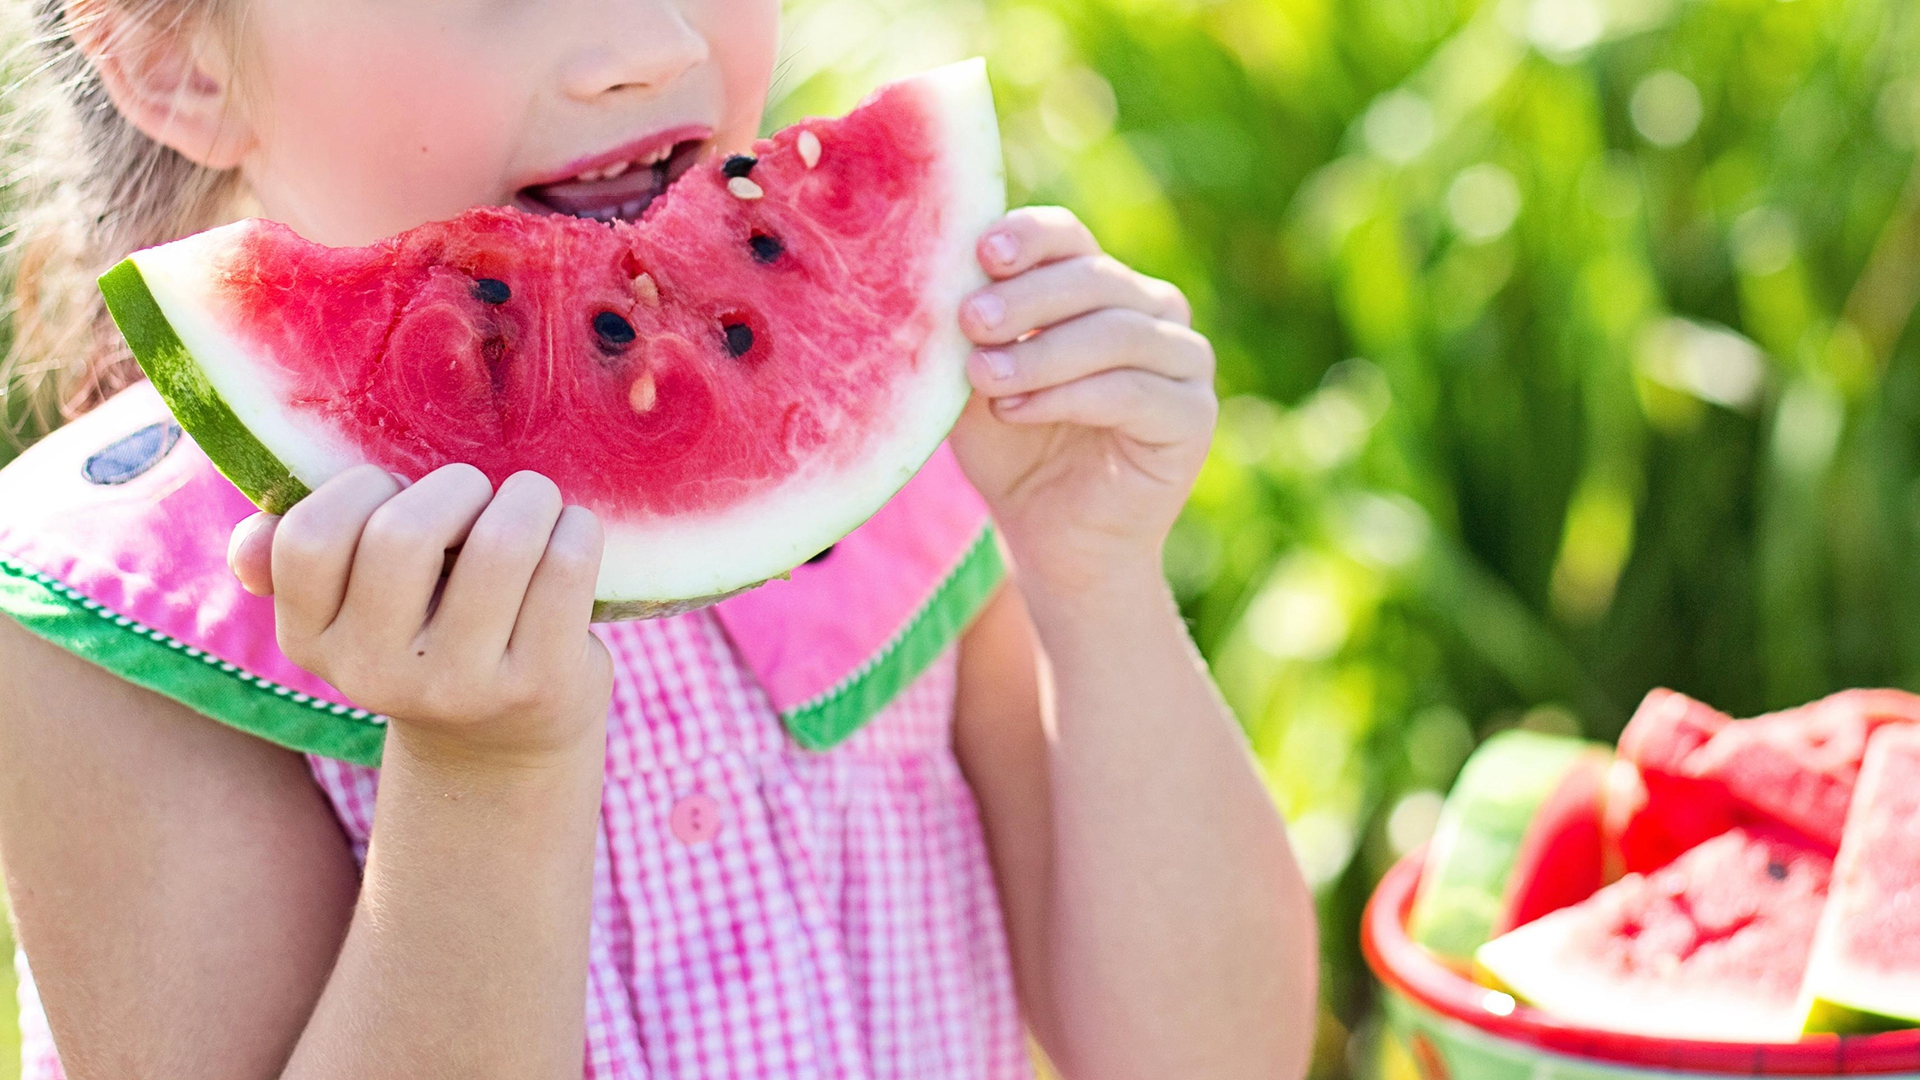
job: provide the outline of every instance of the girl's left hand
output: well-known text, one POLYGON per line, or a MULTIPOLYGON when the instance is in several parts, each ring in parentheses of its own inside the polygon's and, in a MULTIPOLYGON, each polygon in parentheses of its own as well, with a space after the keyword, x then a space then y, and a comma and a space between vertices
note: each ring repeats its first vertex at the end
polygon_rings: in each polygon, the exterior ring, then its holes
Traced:
POLYGON ((977 257, 994 282, 962 303, 961 327, 980 348, 968 360, 969 377, 976 392, 952 438, 959 461, 991 508, 1027 586, 1071 597, 1146 572, 1159 579, 1162 544, 1188 495, 1209 447, 1219 406, 1213 389, 1214 357, 1210 342, 1190 328, 1191 308, 1178 288, 1135 271, 1104 254, 1087 228, 1065 209, 1040 207, 1013 211, 979 241, 977 257))

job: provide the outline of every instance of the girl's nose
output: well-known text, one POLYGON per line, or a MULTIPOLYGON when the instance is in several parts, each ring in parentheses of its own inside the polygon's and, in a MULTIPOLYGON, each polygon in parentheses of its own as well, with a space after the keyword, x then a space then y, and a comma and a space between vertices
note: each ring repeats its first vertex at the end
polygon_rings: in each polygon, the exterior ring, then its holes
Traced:
POLYGON ((687 21, 675 0, 639 0, 632 2, 604 5, 618 14, 600 26, 594 40, 584 44, 564 72, 564 92, 579 100, 590 100, 609 91, 625 89, 656 89, 666 86, 709 58, 708 40, 687 21))

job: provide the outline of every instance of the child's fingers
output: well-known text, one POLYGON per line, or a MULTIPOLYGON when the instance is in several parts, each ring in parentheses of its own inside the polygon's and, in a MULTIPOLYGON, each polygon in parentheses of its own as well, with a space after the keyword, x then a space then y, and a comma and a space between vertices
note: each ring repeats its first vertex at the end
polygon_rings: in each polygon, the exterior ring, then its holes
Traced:
POLYGON ((434 647, 448 654, 496 660, 507 650, 529 583, 545 552, 563 508, 560 490, 549 478, 533 472, 521 472, 506 479, 466 536, 429 627, 434 647))
POLYGON ((1210 388, 1194 382, 1175 380, 1134 368, 1105 371, 1027 395, 998 400, 993 405, 994 414, 1005 422, 1024 424, 1063 423, 1113 430, 1147 446, 1170 446, 1208 438, 1217 417, 1217 401, 1210 388))
POLYGON ((1054 262, 980 290, 961 306, 961 324, 969 339, 980 345, 1009 344, 1030 331, 1045 328, 1103 308, 1128 308, 1184 326, 1191 322, 1191 311, 1182 292, 1169 283, 1145 276, 1106 255, 1087 255, 1054 262))
POLYGON ((1171 379, 1211 382, 1214 368, 1213 350, 1206 338, 1186 328, 1130 309, 1108 308, 1054 326, 1022 342, 974 352, 968 362, 969 379, 979 392, 991 398, 1030 393, 1109 369, 1136 368, 1171 379))
POLYGON ((274 593, 271 563, 273 538, 280 520, 280 516, 257 512, 239 523, 231 534, 227 556, 230 569, 244 589, 255 596, 268 597, 274 593))
POLYGON ((1073 257, 1100 254, 1101 247, 1088 228, 1070 211, 1059 207, 1026 207, 1007 214, 983 235, 977 245, 977 256, 983 269, 996 281, 1011 277, 1041 265, 1073 257))
POLYGON ((269 565, 275 596, 276 631, 282 650, 299 664, 307 654, 306 647, 334 621, 343 602, 359 538, 370 517, 402 488, 394 477, 374 465, 354 467, 327 481, 288 511, 273 531, 269 565))
POLYGON ((528 586, 508 648, 509 665, 525 670, 565 670, 576 657, 567 651, 579 648, 592 616, 596 584, 601 564, 604 540, 600 523, 590 511, 575 505, 563 509, 528 586))
POLYGON ((494 494, 485 475, 470 465, 455 464, 435 470, 383 504, 365 523, 348 580, 346 597, 328 634, 338 633, 378 649, 396 649, 414 639, 426 621, 429 604, 445 564, 445 552, 461 543, 494 494))

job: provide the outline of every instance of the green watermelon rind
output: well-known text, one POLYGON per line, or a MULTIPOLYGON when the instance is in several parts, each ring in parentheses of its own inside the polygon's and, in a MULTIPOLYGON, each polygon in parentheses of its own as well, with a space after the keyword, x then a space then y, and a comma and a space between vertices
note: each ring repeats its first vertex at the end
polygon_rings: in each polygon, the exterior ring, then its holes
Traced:
POLYGON ((1910 1028, 1920 1025, 1920 1019, 1904 1019, 1817 997, 1810 1002, 1803 1030, 1809 1033, 1870 1034, 1910 1028))
POLYGON ((1491 938, 1502 911, 1512 868, 1536 811, 1551 797, 1565 775, 1583 758, 1607 752, 1600 744, 1515 729, 1492 737, 1469 759, 1442 810, 1409 920, 1409 932, 1413 939, 1438 956, 1462 967, 1471 963, 1475 950, 1491 938))
POLYGON ((110 313, 128 343, 138 363, 178 421, 226 477, 257 506, 270 513, 281 515, 311 492, 285 464, 252 435, 213 386, 160 307, 136 262, 127 258, 99 278, 99 286, 110 313))

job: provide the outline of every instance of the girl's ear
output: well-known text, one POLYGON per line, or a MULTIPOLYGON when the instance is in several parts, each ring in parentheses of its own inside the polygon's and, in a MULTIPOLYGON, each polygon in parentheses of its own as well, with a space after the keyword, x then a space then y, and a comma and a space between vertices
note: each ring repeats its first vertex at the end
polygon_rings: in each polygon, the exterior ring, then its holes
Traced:
POLYGON ((231 62, 222 43, 209 28, 150 13, 154 5, 131 5, 148 11, 131 11, 111 0, 66 0, 67 27, 74 43, 94 66, 113 105, 139 131, 197 164, 220 171, 237 167, 252 148, 255 135, 240 106, 231 62))

